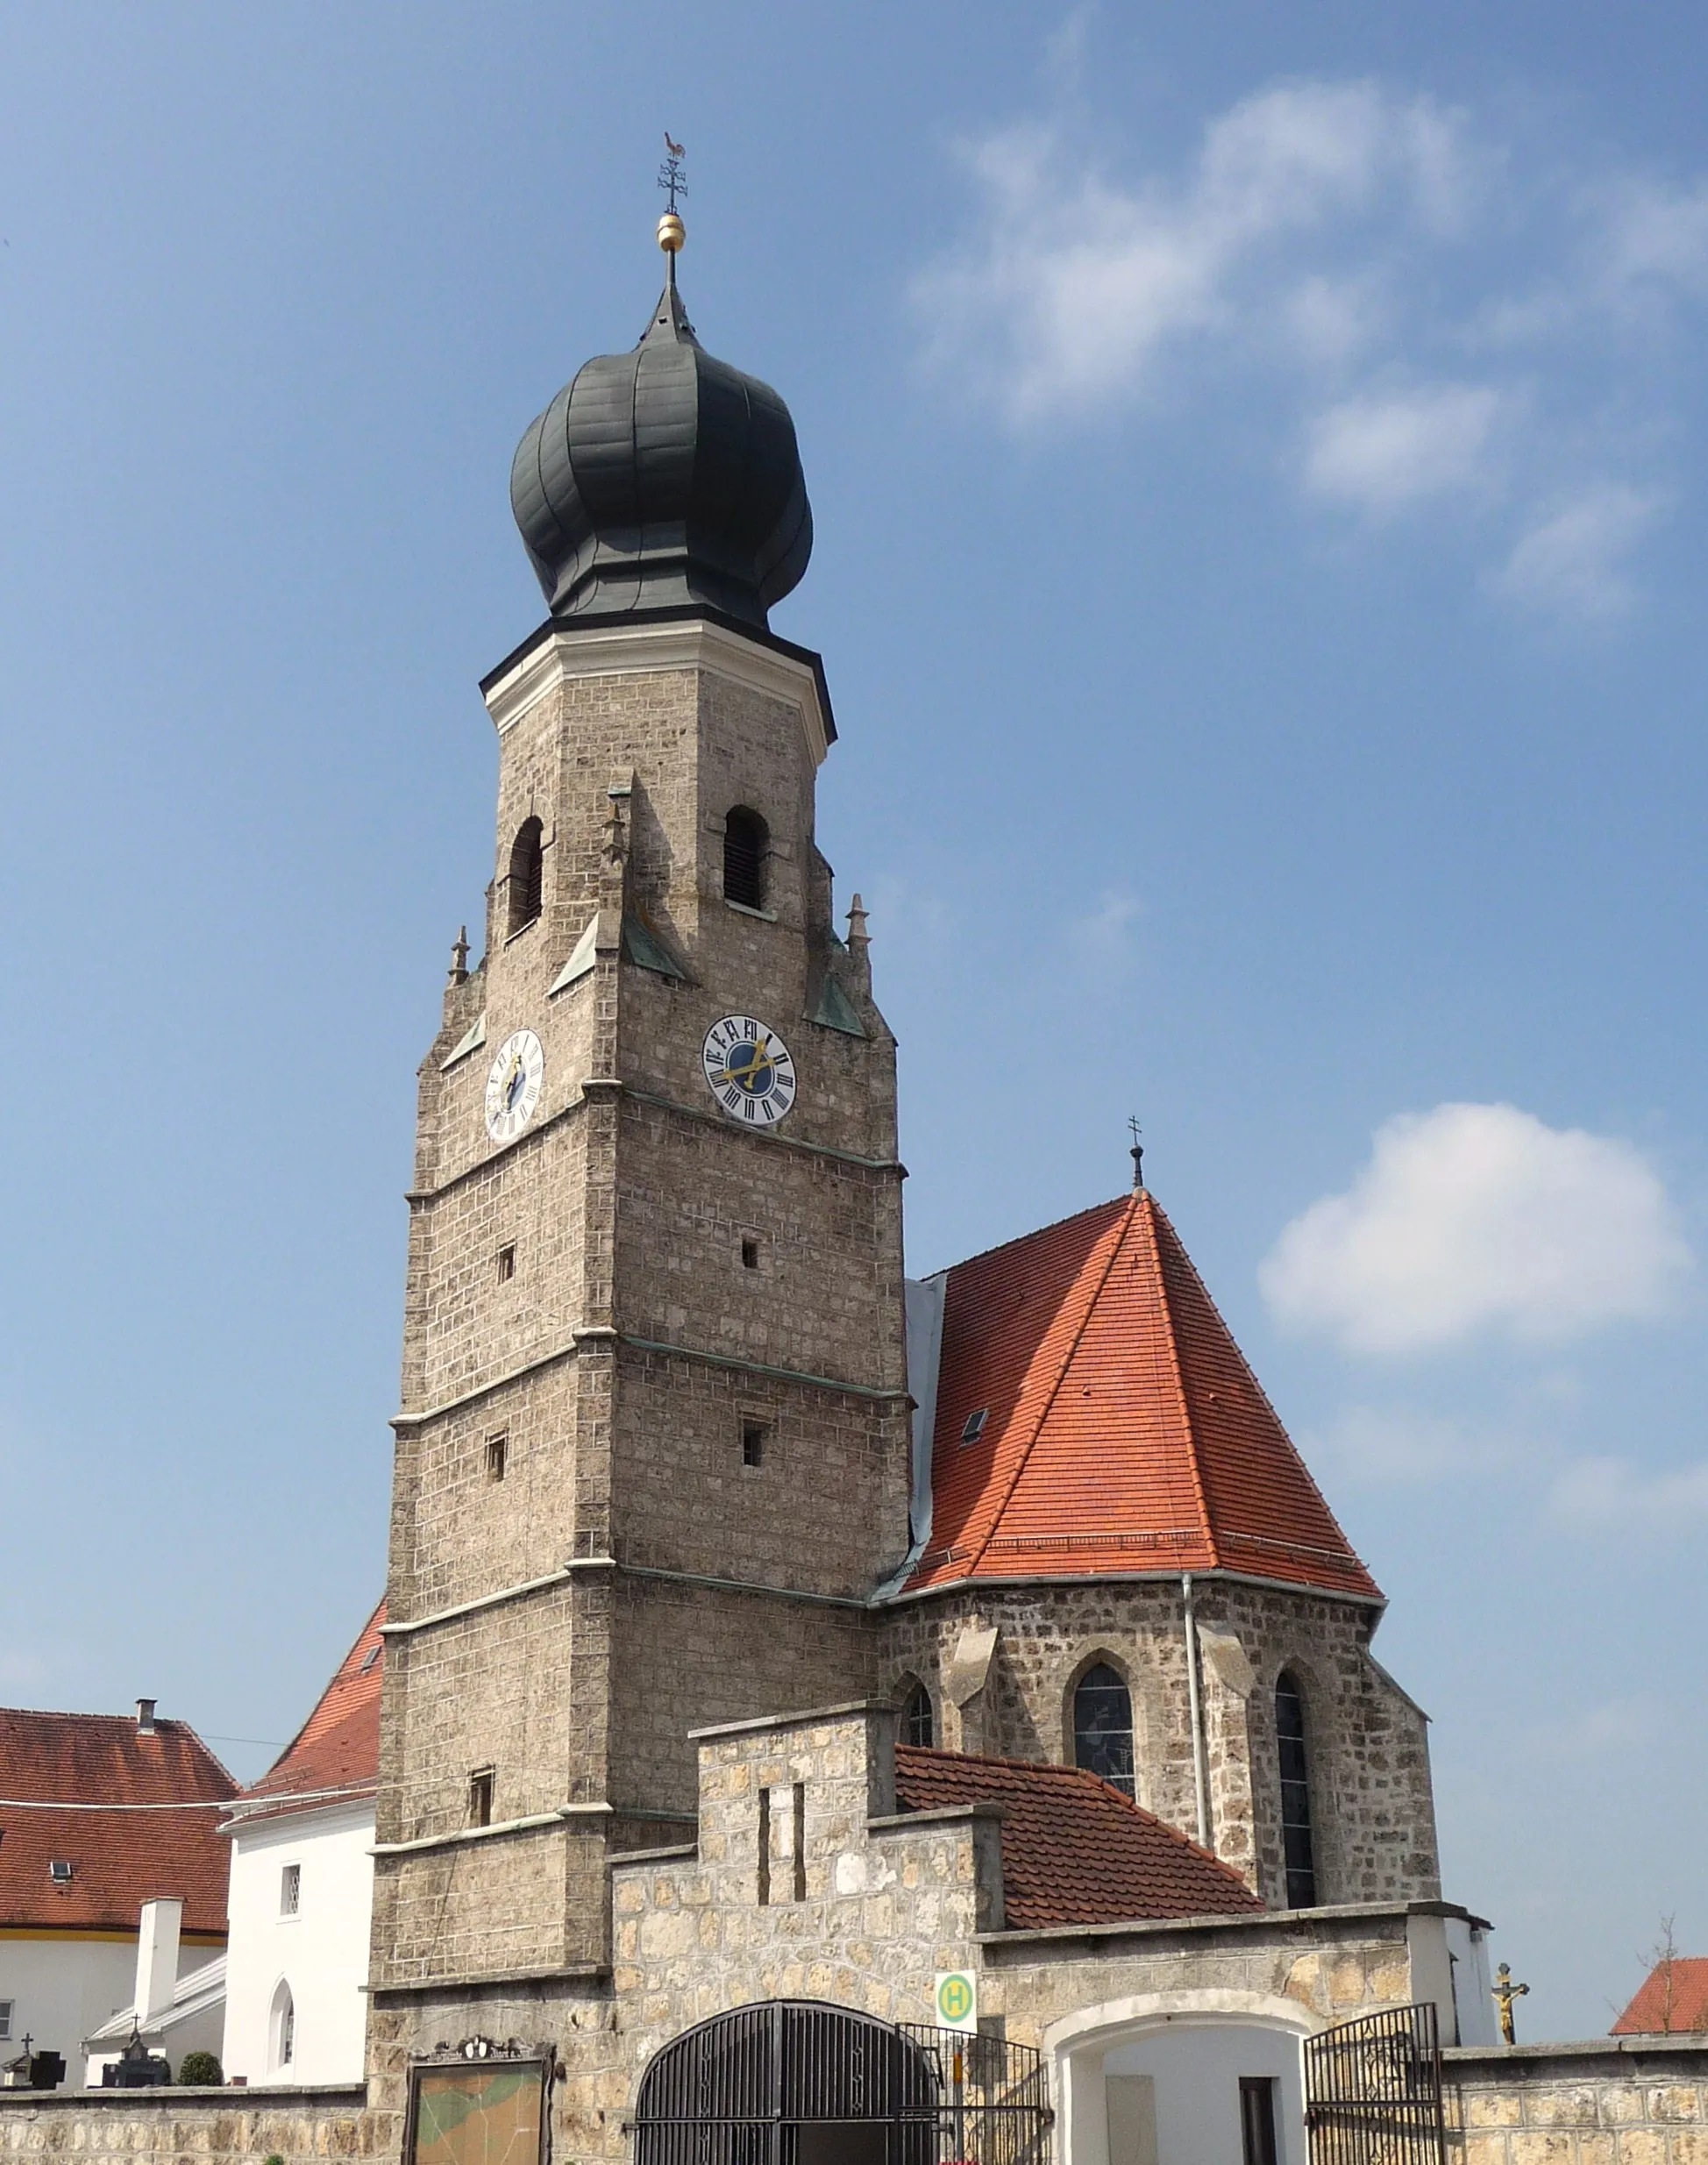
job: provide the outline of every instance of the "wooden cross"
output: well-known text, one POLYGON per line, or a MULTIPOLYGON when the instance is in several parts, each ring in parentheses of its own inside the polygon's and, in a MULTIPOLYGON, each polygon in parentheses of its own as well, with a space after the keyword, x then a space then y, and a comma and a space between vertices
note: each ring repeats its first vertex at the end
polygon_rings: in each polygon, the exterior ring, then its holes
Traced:
POLYGON ((1510 2046, 1516 2042, 1512 2008, 1514 1999, 1528 1994, 1530 1988, 1527 1983, 1515 1984, 1512 1982, 1509 1964, 1504 1962, 1498 1965, 1492 1994, 1498 2006, 1503 2042, 1510 2046))

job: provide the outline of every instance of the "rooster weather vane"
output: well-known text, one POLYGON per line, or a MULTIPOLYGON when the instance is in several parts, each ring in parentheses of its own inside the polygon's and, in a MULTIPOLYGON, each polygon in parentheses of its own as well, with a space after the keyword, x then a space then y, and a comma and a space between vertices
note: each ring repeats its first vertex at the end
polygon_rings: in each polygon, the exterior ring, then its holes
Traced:
POLYGON ((658 184, 667 195, 667 213, 677 213, 679 197, 686 197, 687 188, 683 174, 684 146, 673 140, 666 129, 664 135, 667 155, 658 172, 658 184))

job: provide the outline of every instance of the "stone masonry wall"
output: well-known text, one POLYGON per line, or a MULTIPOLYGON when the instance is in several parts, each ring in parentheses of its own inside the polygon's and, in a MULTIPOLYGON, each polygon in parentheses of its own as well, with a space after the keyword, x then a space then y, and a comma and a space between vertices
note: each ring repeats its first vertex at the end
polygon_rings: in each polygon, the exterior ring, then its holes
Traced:
POLYGON ((1708 2165, 1708 2038, 1669 2036, 1598 2040, 1579 2045, 1455 2049, 1444 2055, 1450 2165, 1708 2165))
POLYGON ((611 1790, 614 1799, 631 1812, 648 1804, 683 1814, 690 1834, 697 1802, 696 1757, 691 1733, 705 1722, 751 1719, 794 1700, 805 1705, 833 1703, 869 1689, 871 1648, 865 1617, 859 1610, 770 1600, 733 1590, 621 1574, 616 1577, 612 1699, 616 1707, 647 1706, 651 1718, 616 1724, 611 1746, 611 1790))
POLYGON ((328 2159, 382 2158, 397 2155, 402 2129, 387 2118, 367 2113, 362 2088, 317 2088, 251 2093, 228 2088, 128 2091, 0 2092, 0 2161, 73 2155, 90 2165, 253 2165, 274 2154, 288 2165, 324 2165, 328 2159))
MULTIPOLYGON (((1196 1584, 1213 1847, 1273 1907, 1285 1905, 1273 1685, 1284 1668, 1299 1679, 1306 1710, 1320 1901, 1329 1904, 1435 1899, 1441 1891, 1425 1718, 1369 1656, 1370 1608, 1316 1595, 1200 1577, 1196 1584)), ((929 1689, 944 1745, 1028 1759, 1072 1761, 1072 1691, 1092 1663, 1107 1660, 1127 1681, 1133 1699, 1138 1802, 1186 1833, 1197 1833, 1181 1587, 1172 1579, 1085 1585, 980 1583, 886 1611, 879 1688, 893 1692, 911 1675, 929 1689), (948 1686, 955 1649, 971 1624, 996 1625, 1000 1638, 988 1683, 974 1699, 957 1706, 948 1686)))
POLYGON ((373 1974, 388 1988, 548 1968, 604 1944, 603 1879, 575 1869, 565 1819, 598 1825, 600 1850, 680 1825, 694 1801, 690 1727, 707 1720, 842 1699, 869 1688, 871 1633, 858 1610, 764 1601, 765 1587, 855 1601, 906 1553, 909 1455, 893 1040, 829 922, 829 877, 813 840, 815 761, 808 712, 758 645, 737 641, 713 665, 607 671, 599 634, 548 641, 531 705, 492 694, 502 723, 495 864, 482 963, 445 994, 442 1029, 423 1067, 390 1559, 373 1974), (705 1085, 700 1054, 708 1026, 726 1013, 756 1014, 788 1039, 800 1080, 786 1129, 755 1135, 728 1119, 705 1085), (495 1146, 484 1129, 485 1080, 499 1045, 523 1027, 540 1037, 545 1066, 538 1105, 521 1136, 495 1146), (738 909, 722 895, 724 818, 739 803, 769 823, 764 910, 738 909), (540 914, 516 927, 509 888, 511 844, 529 819, 544 833, 540 914), (836 955, 864 1036, 806 1019, 836 955), (635 922, 665 947, 684 975, 648 971, 627 958, 622 927, 635 922), (472 1773, 494 1775, 493 1831, 467 1825, 472 1773), (593 968, 552 990, 591 922, 593 968), (760 1464, 744 1464, 744 1422, 764 1430, 760 1464), (479 1016, 485 1042, 453 1058, 479 1016))

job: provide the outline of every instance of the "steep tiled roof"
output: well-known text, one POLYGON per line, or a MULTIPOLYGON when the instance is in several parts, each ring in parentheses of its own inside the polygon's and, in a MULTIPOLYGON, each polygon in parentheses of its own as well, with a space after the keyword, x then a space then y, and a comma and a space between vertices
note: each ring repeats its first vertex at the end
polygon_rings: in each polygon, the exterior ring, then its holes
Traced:
POLYGON ((914 1589, 974 1577, 1095 1576, 1115 1572, 1221 1569, 1340 1592, 1380 1598, 1242 1355, 1165 1214, 1147 1192, 1092 1208, 957 1266, 948 1274, 936 1412, 931 1538, 908 1583, 914 1589))
POLYGON ((1657 1965, 1612 2026, 1612 2035, 1708 2032, 1708 1957, 1681 1957, 1657 1965))
POLYGON ((1014 1929, 1263 1911, 1263 1905, 1232 1869, 1097 1777, 1079 1769, 897 1746, 895 1756, 898 1805, 906 1812, 987 1801, 1006 1806, 1001 1846, 1007 1925, 1014 1929))
POLYGON ((186 1723, 158 1720, 152 1734, 140 1734, 136 1719, 0 1708, 0 1926, 51 1931, 137 1930, 140 1905, 154 1898, 181 1898, 186 1933, 224 1934, 229 1852, 217 1833, 220 1802, 235 1794, 237 1784, 186 1723), (49 1868, 55 1861, 71 1865, 69 1880, 56 1882, 49 1868), (101 1809, 39 1809, 39 1804, 97 1806, 101 1809))
POLYGON ((238 1823, 374 1794, 378 1783, 380 1702, 384 1659, 381 1630, 387 1614, 383 1599, 363 1628, 295 1738, 266 1775, 241 1794, 238 1823))

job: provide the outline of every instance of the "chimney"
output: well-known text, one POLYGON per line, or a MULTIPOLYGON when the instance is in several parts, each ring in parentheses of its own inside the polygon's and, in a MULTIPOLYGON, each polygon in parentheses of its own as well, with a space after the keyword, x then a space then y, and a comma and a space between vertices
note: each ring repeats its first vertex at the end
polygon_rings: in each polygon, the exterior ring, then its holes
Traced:
POLYGON ((151 1736, 156 1734, 155 1714, 156 1700, 153 1698, 139 1698, 136 1700, 137 1718, 137 1734, 140 1736, 151 1736))
POLYGON ((134 2006, 138 2025, 145 2028, 171 2006, 177 1977, 182 1908, 181 1898, 166 1898, 143 1903, 140 1912, 134 2006))

